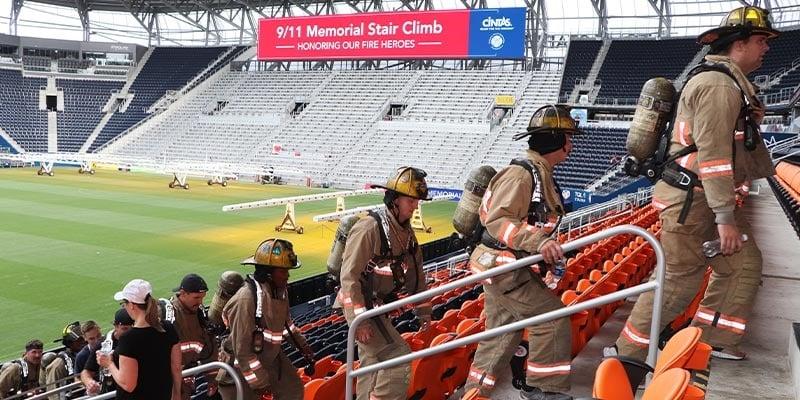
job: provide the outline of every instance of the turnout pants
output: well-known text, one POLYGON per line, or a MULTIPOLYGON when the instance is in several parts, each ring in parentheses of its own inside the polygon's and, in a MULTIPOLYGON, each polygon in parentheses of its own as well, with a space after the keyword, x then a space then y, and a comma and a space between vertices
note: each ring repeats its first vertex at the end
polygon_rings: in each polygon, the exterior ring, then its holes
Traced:
MULTIPOLYGON (((522 330, 479 342, 466 385, 467 390, 477 387, 483 396, 489 396, 496 383, 496 378, 500 369, 507 368, 514 353, 527 351, 526 385, 550 392, 567 392, 570 388, 569 373, 570 375, 571 328, 569 318, 567 317, 528 327, 529 349, 518 348, 522 334, 522 330)), ((563 307, 562 303, 544 284, 541 279, 525 267, 511 272, 494 277, 491 283, 484 282, 485 298, 486 330, 558 309, 563 307)), ((480 247, 473 252, 471 264, 482 255, 484 249, 480 247)), ((504 251, 499 255, 509 256, 504 251)))
MULTIPOLYGON (((373 399, 386 400, 405 400, 410 381, 411 363, 392 368, 380 370, 374 373, 362 376, 357 379, 357 400, 369 400, 373 399)), ((386 316, 382 315, 380 318, 393 342, 387 342, 380 330, 377 329, 373 320, 368 320, 363 324, 371 324, 374 334, 368 344, 357 342, 359 354, 360 366, 367 366, 410 353, 410 348, 394 327, 386 316)))
MULTIPOLYGON (((707 266, 711 265, 712 273, 708 288, 697 312, 693 318, 692 325, 700 327, 703 331, 702 341, 714 347, 736 349, 743 337, 750 312, 761 280, 762 258, 748 223, 737 209, 735 216, 740 233, 748 235, 748 240, 744 242, 741 251, 730 256, 719 255, 707 260, 702 251, 702 242, 718 238, 714 215, 703 196, 696 196, 684 225, 679 224, 677 220, 683 204, 679 203, 664 209, 660 216, 662 223, 661 243, 666 257, 666 268, 660 331, 676 317, 683 313, 699 289, 707 266)), ((647 354, 654 292, 650 291, 640 295, 616 343, 619 354, 644 360, 647 354)))
MULTIPOLYGON (((304 392, 302 383, 297 373, 297 368, 294 367, 286 355, 281 351, 275 360, 267 369, 269 375, 270 383, 267 393, 272 393, 273 399, 280 400, 302 400, 304 392)), ((244 400, 260 400, 262 393, 257 393, 250 388, 240 371, 237 370, 238 379, 243 383, 244 400)), ((232 400, 236 399, 235 385, 225 385, 219 384, 219 390, 220 394, 224 400, 232 400)))

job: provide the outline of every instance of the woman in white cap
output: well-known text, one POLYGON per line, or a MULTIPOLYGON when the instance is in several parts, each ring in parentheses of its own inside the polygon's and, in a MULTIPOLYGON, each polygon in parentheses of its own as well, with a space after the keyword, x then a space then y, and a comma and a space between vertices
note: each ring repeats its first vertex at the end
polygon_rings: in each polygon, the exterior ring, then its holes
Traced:
POLYGON ((157 303, 151 294, 152 290, 150 283, 140 279, 134 279, 125 286, 122 291, 115 294, 114 299, 121 302, 123 307, 134 320, 133 328, 121 337, 116 350, 119 355, 119 366, 115 365, 109 354, 97 352, 98 365, 108 369, 117 385, 117 399, 166 400, 180 400, 181 366, 181 353, 177 333, 171 324, 160 322, 157 303))

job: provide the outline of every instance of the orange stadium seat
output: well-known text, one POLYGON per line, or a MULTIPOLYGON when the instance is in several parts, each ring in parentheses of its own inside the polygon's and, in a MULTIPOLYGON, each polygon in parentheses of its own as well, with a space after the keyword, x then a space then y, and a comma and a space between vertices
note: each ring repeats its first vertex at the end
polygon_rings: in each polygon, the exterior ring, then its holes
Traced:
POLYGON ((645 391, 642 398, 644 400, 682 400, 689 386, 690 378, 689 372, 678 368, 677 368, 668 371, 658 378, 654 378, 651 384, 645 391))
POLYGON ((592 394, 593 398, 600 400, 633 400, 634 396, 632 392, 631 387, 628 383, 628 377, 625 368, 620 360, 616 358, 606 358, 601 362, 596 371, 592 394))

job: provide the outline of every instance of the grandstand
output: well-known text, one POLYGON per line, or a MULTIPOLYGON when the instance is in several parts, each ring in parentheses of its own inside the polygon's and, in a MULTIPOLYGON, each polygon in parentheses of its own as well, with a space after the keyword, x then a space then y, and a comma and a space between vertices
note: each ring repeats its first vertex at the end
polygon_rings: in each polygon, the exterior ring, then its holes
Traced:
MULTIPOLYGON (((700 2, 714 12, 671 11, 666 0, 643 3, 653 25, 616 27, 605 2, 595 2, 597 25, 586 31, 547 32, 547 11, 540 1, 530 9, 524 60, 447 59, 258 61, 255 57, 256 15, 292 15, 297 9, 279 2, 240 3, 242 15, 222 3, 194 4, 153 3, 154 21, 137 21, 147 27, 165 15, 174 16, 206 36, 185 43, 153 28, 145 35, 156 42, 122 51, 86 40, 47 42, 49 46, 61 46, 62 54, 48 53, 31 38, 0 36, 0 167, 5 153, 78 153, 123 170, 156 164, 164 174, 168 164, 180 164, 209 173, 222 164, 243 181, 263 178, 251 170, 293 171, 284 181, 305 186, 351 189, 382 181, 400 164, 426 169, 431 188, 459 191, 470 170, 483 164, 501 168, 525 151, 526 143, 511 140, 525 129, 536 108, 561 100, 586 113, 585 134, 573 138, 574 149, 567 161, 555 168, 556 181, 576 210, 565 218, 559 235, 560 242, 574 241, 619 225, 636 225, 658 238, 662 229, 644 182, 621 172, 627 133, 641 85, 655 75, 680 82, 705 53, 693 40, 698 31, 717 24, 720 16, 740 2, 700 2), (204 12, 208 22, 185 16, 204 12)), ((800 352, 787 341, 790 323, 800 319, 795 293, 800 273, 790 260, 799 258, 800 220, 800 170, 793 155, 800 149, 798 134, 788 122, 800 115, 800 54, 799 3, 772 1, 784 34, 774 41, 761 69, 750 77, 761 87, 775 141, 773 159, 780 160, 775 177, 759 182, 744 207, 764 256, 764 283, 744 347, 751 359, 739 364, 713 361, 708 365, 679 367, 710 378, 707 385, 694 381, 708 399, 795 399, 800 368, 785 362, 800 352)), ((162 259, 173 261, 150 271, 165 281, 196 264, 215 272, 223 266, 206 264, 185 241, 190 236, 214 243, 230 264, 244 237, 269 235, 281 211, 271 211, 269 224, 256 212, 235 218, 239 227, 228 229, 211 209, 208 192, 179 191, 168 202, 147 191, 138 203, 120 199, 152 183, 132 175, 108 174, 93 182, 71 181, 85 199, 60 186, 48 193, 47 184, 0 179, 2 217, 18 214, 55 220, 58 212, 78 228, 38 235, 55 240, 54 248, 71 249, 73 235, 85 240, 81 229, 109 232, 102 240, 109 249, 125 248, 113 259, 126 268, 162 259), (141 236, 163 235, 153 223, 162 219, 176 237, 163 237, 163 247, 131 240, 124 247, 113 242, 117 230, 96 224, 94 213, 74 206, 85 203, 97 208, 103 218, 141 236), (97 186, 129 178, 132 184, 116 193, 94 191, 97 186), (107 203, 147 218, 130 226, 107 203), (25 202, 27 194, 48 209, 40 215, 25 202)), ((656 268, 658 251, 640 237, 625 233, 587 245, 567 260, 567 272, 554 291, 568 307, 613 294, 645 282, 656 268)), ((301 374, 308 399, 344 398, 347 326, 341 314, 331 309, 324 274, 292 282, 293 316, 317 355, 315 375, 301 374)), ((474 283, 433 297, 435 328, 424 332, 408 308, 392 314, 392 321, 415 352, 484 331, 482 285, 474 283)), ((631 305, 616 301, 571 315, 574 395, 591 397, 602 348, 617 336, 631 305)), ((461 397, 475 343, 413 362, 408 399, 461 397)), ((423 246, 431 288, 468 277, 462 242, 441 235, 423 246)), ((220 190, 219 199, 307 192, 305 188, 262 187, 243 184, 220 190)), ((522 359, 516 357, 499 381, 497 398, 515 398, 522 359)), ((16 268, 39 267, 11 245, 13 235, 0 228, 0 261, 7 252, 16 268)), ((327 250, 334 229, 320 225, 301 239, 327 250)), ((313 3, 320 13, 363 5, 332 0, 313 3)), ((89 10, 126 11, 122 2, 90 2, 89 10)), ((694 304, 670 326, 676 330, 690 321, 698 304, 694 304)), ((287 354, 298 369, 307 363, 300 353, 284 342, 287 354)), ((47 221, 20 230, 19 235, 38 236, 35 229, 52 230, 47 221)), ((556 20, 564 26, 593 18, 564 16, 556 20)), ((96 279, 106 286, 117 277, 111 268, 96 279)), ((74 257, 92 255, 95 248, 82 242, 74 257)), ((434 216, 447 223, 452 205, 434 216)), ((629 18, 620 5, 618 22, 629 18)), ((31 0, 61 4, 64 0, 31 0)))
POLYGON ((22 146, 26 151, 47 152, 47 114, 39 109, 39 88, 47 84, 45 79, 24 77, 19 70, 0 69, 0 109, 0 126, 9 134, 11 138, 22 146))
POLYGON ((116 81, 83 80, 69 79, 56 79, 57 87, 62 88, 64 93, 64 111, 58 114, 58 152, 77 152, 85 143, 103 116, 103 108, 108 101, 112 93, 121 89, 123 82, 116 81))

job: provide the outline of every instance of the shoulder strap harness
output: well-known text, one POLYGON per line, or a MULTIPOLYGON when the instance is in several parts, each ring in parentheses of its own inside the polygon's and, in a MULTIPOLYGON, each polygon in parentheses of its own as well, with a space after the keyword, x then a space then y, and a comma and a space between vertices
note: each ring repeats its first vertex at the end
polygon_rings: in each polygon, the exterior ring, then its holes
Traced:
MULTIPOLYGON (((702 187, 702 183, 697 174, 676 162, 677 159, 697 151, 697 146, 693 143, 672 155, 668 154, 671 141, 667 140, 667 145, 658 150, 665 152, 662 159, 666 159, 661 178, 669 185, 686 191, 687 194, 677 222, 683 224, 687 217, 693 201, 695 187, 702 187)), ((714 71, 723 73, 732 79, 739 91, 742 98, 742 105, 737 120, 744 120, 745 146, 750 151, 755 149, 757 133, 757 127, 752 126, 756 123, 749 118, 751 104, 745 92, 729 69, 723 65, 709 62, 704 62, 691 69, 686 82, 703 72, 714 71)), ((675 113, 670 125, 674 126, 675 113)))

